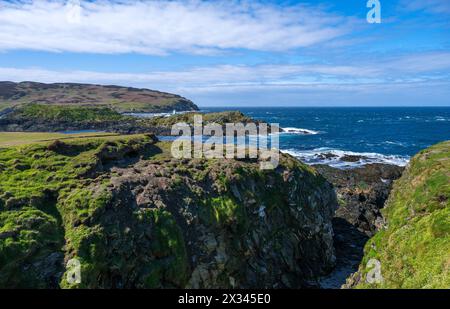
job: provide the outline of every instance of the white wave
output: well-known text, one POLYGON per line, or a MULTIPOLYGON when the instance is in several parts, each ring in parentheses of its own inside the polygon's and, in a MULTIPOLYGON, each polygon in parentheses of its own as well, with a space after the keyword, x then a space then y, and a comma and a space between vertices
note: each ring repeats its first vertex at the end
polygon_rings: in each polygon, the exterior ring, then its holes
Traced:
POLYGON ((315 135, 321 133, 321 132, 308 129, 299 128, 291 127, 285 127, 287 128, 282 128, 283 132, 280 133, 289 134, 308 135, 315 135))
POLYGON ((169 117, 178 114, 182 114, 187 113, 192 111, 174 111, 172 112, 154 113, 123 113, 123 115, 128 116, 130 116, 140 118, 145 118, 164 117, 169 117))
POLYGON ((395 145, 399 146, 406 147, 406 145, 404 143, 395 141, 385 141, 384 144, 395 145))
POLYGON ((433 119, 435 119, 435 121, 448 121, 450 120, 446 118, 441 116, 437 116, 433 119))
POLYGON ((337 168, 346 169, 364 166, 364 165, 374 163, 382 163, 400 166, 404 166, 408 164, 410 158, 409 156, 391 155, 385 155, 377 153, 356 152, 327 148, 316 148, 318 149, 300 151, 292 149, 282 150, 283 153, 286 153, 291 155, 310 165, 317 164, 325 164, 337 168), (353 157, 354 162, 343 161, 347 155, 353 157))

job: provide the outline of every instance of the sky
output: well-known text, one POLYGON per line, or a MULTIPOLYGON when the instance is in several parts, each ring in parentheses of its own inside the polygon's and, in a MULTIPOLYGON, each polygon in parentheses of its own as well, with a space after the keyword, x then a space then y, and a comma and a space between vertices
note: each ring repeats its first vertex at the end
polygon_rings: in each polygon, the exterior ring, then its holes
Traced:
POLYGON ((73 82, 122 85, 171 92, 185 96, 200 106, 422 106, 450 106, 450 0, 380 0, 381 23, 369 23, 366 17, 372 7, 367 7, 367 0, 283 1, 256 0, 180 1, 145 1, 11 0, 0 0, 0 80, 52 82, 73 82))

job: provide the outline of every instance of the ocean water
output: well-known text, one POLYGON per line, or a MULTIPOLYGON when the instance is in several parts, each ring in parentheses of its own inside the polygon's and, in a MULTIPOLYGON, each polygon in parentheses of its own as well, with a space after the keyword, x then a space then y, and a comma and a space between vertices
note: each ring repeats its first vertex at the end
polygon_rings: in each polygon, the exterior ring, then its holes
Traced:
POLYGON ((310 164, 323 163, 342 168, 348 168, 363 165, 369 163, 387 163, 399 165, 406 165, 410 158, 419 151, 441 141, 450 140, 450 107, 371 107, 313 108, 301 107, 297 108, 277 107, 255 108, 248 107, 238 108, 216 107, 212 108, 208 107, 201 110, 208 112, 228 110, 239 110, 250 117, 270 123, 276 123, 289 132, 280 134, 280 149, 310 164), (355 162, 341 161, 347 155, 356 155, 363 157, 355 162))

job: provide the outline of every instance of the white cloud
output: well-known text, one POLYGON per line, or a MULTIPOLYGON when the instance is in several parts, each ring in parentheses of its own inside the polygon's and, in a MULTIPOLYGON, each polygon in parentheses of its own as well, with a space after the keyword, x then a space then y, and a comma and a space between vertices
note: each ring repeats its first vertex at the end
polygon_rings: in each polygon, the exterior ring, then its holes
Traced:
POLYGON ((269 51, 281 51, 314 45, 334 39, 349 32, 351 20, 326 12, 322 8, 304 5, 280 6, 254 1, 223 0, 210 2, 197 0, 185 1, 100 1, 94 2, 82 1, 82 9, 79 21, 69 14, 66 1, 48 0, 34 0, 36 1, 0 2, 0 50, 24 49, 99 53, 126 53, 130 52, 159 55, 180 51, 190 53, 213 53, 228 49, 243 49, 269 51))
POLYGON ((270 65, 249 66, 245 65, 223 65, 207 67, 198 67, 180 71, 155 71, 143 73, 124 73, 85 71, 56 71, 39 68, 16 68, 0 67, 0 75, 3 80, 22 81, 27 80, 45 82, 70 82, 112 84, 150 88, 161 90, 185 93, 220 91, 230 90, 231 91, 268 88, 325 87, 342 87, 347 85, 385 84, 411 82, 421 82, 449 78, 450 62, 450 52, 431 52, 405 55, 383 59, 374 59, 370 61, 345 65, 322 64, 270 65))
POLYGON ((235 65, 224 65, 208 67, 200 67, 179 71, 157 71, 142 73, 124 73, 85 71, 59 71, 40 68, 16 68, 0 67, 0 75, 2 80, 23 81, 27 80, 45 82, 69 82, 114 84, 147 88, 176 93, 188 97, 201 105, 278 104, 293 105, 336 104, 345 105, 349 102, 364 102, 364 104, 442 104, 447 105, 450 94, 450 52, 435 52, 433 53, 420 53, 394 57, 387 59, 375 59, 362 63, 353 63, 345 65, 319 64, 285 65, 261 65, 257 66, 235 65))
POLYGON ((424 11, 429 13, 442 14, 450 14, 450 0, 402 0, 401 5, 405 10, 410 11, 424 11))
POLYGON ((250 66, 222 65, 211 67, 200 67, 182 71, 157 71, 145 73, 109 73, 89 71, 55 71, 37 68, 20 69, 16 68, 0 67, 0 75, 3 80, 19 81, 62 82, 70 82, 112 84, 150 88, 168 91, 175 91, 192 92, 217 89, 254 88, 277 86, 314 84, 328 82, 338 77, 340 79, 331 83, 340 84, 357 79, 362 80, 369 74, 376 75, 376 71, 368 67, 309 65, 272 65, 250 66))

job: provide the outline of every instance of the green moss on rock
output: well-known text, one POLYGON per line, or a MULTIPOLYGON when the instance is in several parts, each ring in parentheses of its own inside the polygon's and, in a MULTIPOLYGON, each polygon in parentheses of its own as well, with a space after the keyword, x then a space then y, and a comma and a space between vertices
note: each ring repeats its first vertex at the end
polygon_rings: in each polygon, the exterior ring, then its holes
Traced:
MULTIPOLYGON (((94 139, 64 143, 59 141, 44 144, 18 147, 0 150, 0 162, 4 167, 0 175, 0 287, 57 287, 62 276, 64 267, 64 253, 72 246, 81 247, 83 252, 94 253, 103 236, 97 228, 86 228, 92 218, 98 218, 104 210, 109 197, 104 194, 94 196, 85 188, 94 181, 95 176, 105 172, 103 166, 111 157, 113 151, 117 153, 113 157, 118 160, 127 158, 127 153, 134 155, 136 150, 144 152, 155 142, 151 137, 137 136, 107 141, 100 139, 94 139), (106 146, 112 146, 112 150, 105 154, 106 146), (16 168, 19 165, 27 168, 16 168)), ((95 252, 93 260, 100 261, 99 252, 95 252)))
POLYGON ((276 170, 260 171, 257 160, 176 160, 167 155, 170 143, 158 143, 150 136, 139 135, 51 143, 18 147, 0 150, 0 268, 0 287, 116 288, 249 287, 298 287, 309 286, 309 282, 332 267, 334 261, 331 221, 336 202, 332 187, 313 170, 289 156, 282 155, 280 165, 276 170), (77 258, 81 267, 81 282, 68 281, 67 262, 77 258), (33 271, 26 272, 27 278, 12 275, 20 272, 24 267, 33 271))

